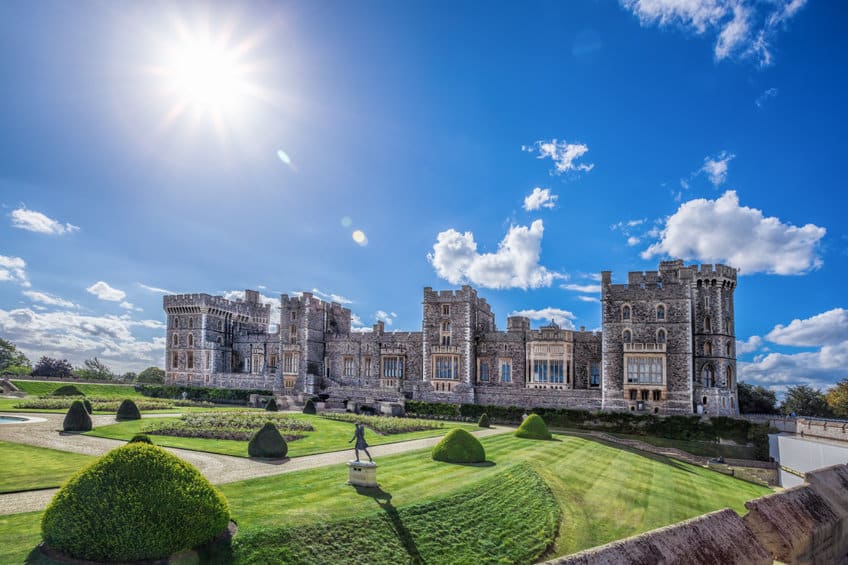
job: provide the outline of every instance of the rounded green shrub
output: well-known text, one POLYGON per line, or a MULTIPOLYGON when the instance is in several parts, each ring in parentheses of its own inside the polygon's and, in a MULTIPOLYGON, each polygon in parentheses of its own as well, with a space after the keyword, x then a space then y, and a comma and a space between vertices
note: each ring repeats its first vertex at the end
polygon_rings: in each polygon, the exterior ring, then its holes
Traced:
POLYGON ((128 443, 144 443, 153 445, 153 443, 149 437, 145 434, 135 434, 128 443))
POLYGON ((141 415, 139 410, 135 403, 130 399, 123 400, 118 409, 116 415, 116 420, 120 421, 135 420, 141 419, 141 415))
POLYGON ((264 410, 268 411, 277 412, 279 409, 275 398, 272 397, 267 403, 264 410))
POLYGON ((433 449, 432 456, 433 460, 454 463, 478 463, 485 462, 486 458, 485 451, 480 441, 468 432, 459 428, 451 430, 433 449))
POLYGON ((488 428, 490 427, 490 422, 487 414, 483 413, 480 417, 478 421, 478 425, 479 427, 488 428))
POLYGON ((50 548, 77 559, 112 562, 161 559, 208 542, 224 531, 229 521, 229 507, 227 501, 195 467, 158 447, 141 443, 131 443, 110 452, 72 477, 57 493, 43 515, 41 525, 42 537, 50 548))
POLYGON ((83 403, 86 410, 89 414, 93 414, 93 408, 91 402, 87 399, 83 399, 83 403))
POLYGON ((250 440, 248 446, 248 452, 251 457, 256 457, 273 459, 282 458, 286 456, 288 448, 285 440, 279 432, 276 426, 273 422, 267 422, 261 429, 256 432, 250 440))
POLYGON ((63 430, 67 432, 83 432, 92 430, 92 420, 82 401, 76 400, 72 404, 65 416, 63 423, 63 430))
POLYGON ((304 407, 303 412, 304 414, 308 414, 315 415, 317 412, 314 400, 310 398, 306 403, 304 407))
POLYGON ((83 392, 79 390, 76 386, 72 385, 63 385, 52 392, 49 396, 85 396, 83 392))
POLYGON ((518 437, 529 439, 549 440, 552 439, 552 434, 548 431, 547 426, 542 418, 537 414, 530 414, 521 424, 514 434, 518 437))

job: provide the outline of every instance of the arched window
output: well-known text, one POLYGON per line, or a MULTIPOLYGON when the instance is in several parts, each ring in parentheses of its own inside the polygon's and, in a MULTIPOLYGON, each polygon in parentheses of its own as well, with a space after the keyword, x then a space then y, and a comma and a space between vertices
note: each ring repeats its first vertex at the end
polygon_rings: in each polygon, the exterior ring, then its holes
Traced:
POLYGON ((178 326, 178 321, 179 321, 177 317, 174 317, 172 321, 172 326, 173 328, 177 328, 178 326))
POLYGON ((188 323, 188 327, 191 329, 193 329, 193 318, 189 318, 188 323))
POLYGON ((728 389, 732 389, 733 385, 733 369, 731 366, 727 366, 726 371, 726 386, 728 389))
POLYGON ((705 342, 703 347, 704 351, 704 355, 709 356, 713 355, 712 354, 712 346, 711 342, 707 341, 708 342, 705 342))
POLYGON ((632 335, 630 330, 624 330, 623 335, 623 342, 626 343, 631 343, 632 339, 632 335))
POLYGON ((715 370, 712 364, 708 363, 703 367, 702 372, 702 385, 706 387, 715 387, 715 370))
POLYGON ((218 331, 222 331, 223 329, 223 322, 220 320, 218 320, 217 323, 217 329, 218 331))
POLYGON ((194 345, 194 339, 193 334, 189 334, 188 337, 188 345, 189 347, 193 347, 194 345))
POLYGON ((631 318, 631 308, 629 305, 625 305, 622 309, 622 320, 630 320, 631 318))
POLYGON ((179 335, 177 334, 173 334, 173 337, 172 342, 173 346, 178 346, 179 344, 179 335))
POLYGON ((657 343, 666 343, 666 337, 667 339, 666 330, 662 328, 661 328, 657 331, 657 343))
POLYGON ((725 346, 725 352, 726 356, 731 356, 732 348, 732 346, 730 342, 727 342, 725 346))
POLYGON ((726 319, 725 317, 725 333, 730 334, 732 334, 731 324, 731 320, 728 316, 726 319))
POLYGON ((709 316, 705 316, 704 321, 704 331, 707 332, 712 332, 711 319, 709 316))
POLYGON ((666 309, 664 305, 658 305, 656 311, 656 316, 657 320, 665 320, 666 314, 666 309))
POLYGON ((218 336, 217 340, 217 344, 219 345, 223 345, 223 338, 224 337, 218 336))

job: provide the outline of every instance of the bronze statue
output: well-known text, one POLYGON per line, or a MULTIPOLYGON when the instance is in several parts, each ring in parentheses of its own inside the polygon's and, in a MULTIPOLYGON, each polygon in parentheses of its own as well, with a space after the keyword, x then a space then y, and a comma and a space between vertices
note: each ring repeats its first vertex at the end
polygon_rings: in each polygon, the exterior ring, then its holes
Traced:
POLYGON ((364 423, 356 423, 353 438, 348 442, 350 443, 356 440, 355 447, 354 446, 356 461, 359 462, 359 450, 362 449, 369 458, 369 461, 373 462, 373 459, 367 449, 368 445, 364 437, 365 431, 364 423))

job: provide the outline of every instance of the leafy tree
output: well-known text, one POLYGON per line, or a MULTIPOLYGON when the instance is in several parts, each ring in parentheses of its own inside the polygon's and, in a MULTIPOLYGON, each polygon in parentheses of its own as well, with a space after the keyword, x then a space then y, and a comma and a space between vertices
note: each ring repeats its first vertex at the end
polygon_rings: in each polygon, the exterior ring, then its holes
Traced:
POLYGON ((136 376, 136 383, 155 384, 164 384, 165 380, 165 371, 159 367, 151 366, 142 371, 136 376))
POLYGON ((137 378, 137 374, 134 372, 129 371, 123 374, 120 378, 122 381, 127 382, 134 382, 137 378))
POLYGON ((36 365, 32 372, 32 376, 39 376, 65 378, 71 377, 73 373, 73 367, 66 359, 60 360, 43 355, 36 365))
POLYGON ((16 376, 27 376, 31 374, 33 370, 31 366, 12 365, 7 367, 2 370, 2 374, 10 374, 16 376))
POLYGON ((74 373, 79 377, 88 380, 111 380, 115 378, 115 375, 110 368, 101 361, 94 357, 95 358, 84 360, 84 367, 77 369, 74 373))
POLYGON ((16 346, 10 342, 0 338, 0 372, 6 372, 11 367, 31 367, 30 361, 22 352, 18 351, 16 346))
POLYGON ((739 407, 741 413, 778 414, 776 393, 759 385, 752 385, 748 383, 739 381, 737 386, 739 407))
POLYGON ((829 406, 834 415, 841 418, 848 418, 848 377, 838 382, 826 392, 826 399, 829 406))
POLYGON ((831 412, 824 394, 818 390, 806 385, 800 385, 793 387, 788 387, 785 399, 781 407, 781 411, 786 415, 794 413, 799 416, 823 417, 827 417, 831 416, 831 412))

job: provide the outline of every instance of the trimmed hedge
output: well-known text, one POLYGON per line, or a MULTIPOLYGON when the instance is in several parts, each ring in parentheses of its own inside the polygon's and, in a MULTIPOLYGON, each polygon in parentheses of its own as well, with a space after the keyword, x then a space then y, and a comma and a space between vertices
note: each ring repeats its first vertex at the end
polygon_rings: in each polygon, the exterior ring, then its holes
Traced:
POLYGON ((144 443, 153 445, 153 443, 149 437, 145 434, 136 434, 130 439, 128 443, 144 443))
POLYGON ((478 439, 465 430, 457 428, 450 431, 432 450, 432 457, 434 460, 452 463, 481 463, 486 461, 485 449, 478 439))
POLYGON ((521 438, 543 440, 548 440, 552 439, 552 435, 548 430, 547 426, 542 418, 537 414, 530 414, 522 423, 516 431, 515 436, 521 438))
POLYGON ((91 403, 88 399, 84 399, 83 402, 84 406, 86 410, 89 414, 93 414, 93 408, 91 403))
POLYGON ((275 398, 273 396, 267 403, 265 407, 265 410, 275 412, 279 411, 279 409, 275 398))
POLYGON ((225 403, 248 403, 251 393, 269 397, 274 394, 271 390, 253 389, 234 389, 169 385, 148 385, 136 385, 136 391, 145 396, 156 398, 181 399, 184 391, 187 400, 225 403))
POLYGON ((83 432, 92 430, 92 420, 82 401, 76 399, 72 404, 65 416, 63 423, 63 430, 67 432, 83 432))
POLYGON ((50 393, 50 396, 85 396, 85 394, 81 391, 74 385, 65 385, 56 389, 50 393))
POLYGON ((487 414, 483 413, 480 417, 478 421, 478 427, 489 428, 490 426, 490 422, 487 414))
POLYGON ((42 537, 49 547, 74 558, 96 561, 118 562, 165 558, 178 552, 205 544, 224 531, 229 521, 229 507, 227 501, 196 468, 156 446, 136 442, 113 450, 72 477, 59 491, 43 514, 41 523, 42 537))
POLYGON ((314 415, 317 413, 315 402, 310 398, 306 403, 303 409, 303 414, 307 414, 314 415))
POLYGON ((118 409, 116 415, 116 420, 121 421, 137 420, 142 418, 139 410, 135 403, 130 399, 123 400, 118 409))
POLYGON ((261 429, 256 432, 250 440, 248 446, 248 452, 251 457, 267 458, 272 459, 284 458, 287 453, 287 444, 285 440, 279 432, 276 426, 273 422, 267 422, 261 429))

